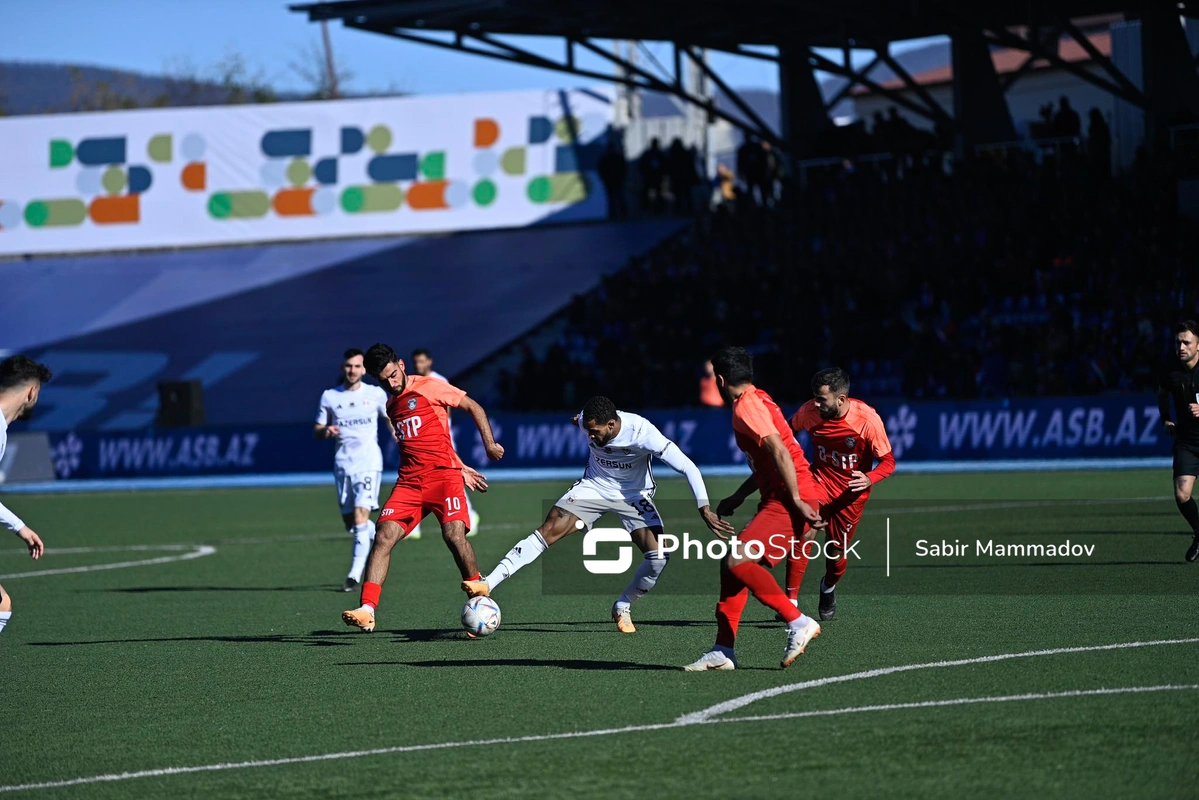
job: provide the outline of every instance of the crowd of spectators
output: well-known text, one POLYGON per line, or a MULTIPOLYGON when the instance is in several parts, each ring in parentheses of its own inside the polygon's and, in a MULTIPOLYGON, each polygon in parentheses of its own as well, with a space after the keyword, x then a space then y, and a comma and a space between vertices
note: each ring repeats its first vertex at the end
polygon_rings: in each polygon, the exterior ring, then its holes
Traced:
POLYGON ((838 364, 849 371, 858 396, 920 399, 1077 394, 1151 390, 1167 356, 1171 323, 1199 309, 1196 224, 1177 217, 1174 184, 1143 172, 1114 180, 1073 149, 1043 159, 1019 151, 991 153, 968 164, 942 159, 855 168, 850 162, 811 175, 779 203, 760 203, 756 195, 720 206, 572 303, 565 315, 565 331, 541 359, 528 349, 517 373, 502 376, 501 405, 520 410, 570 409, 594 393, 611 394, 630 408, 698 405, 705 358, 721 344, 742 344, 755 352, 760 383, 781 399, 795 401, 807 396, 809 378, 818 368, 838 364))

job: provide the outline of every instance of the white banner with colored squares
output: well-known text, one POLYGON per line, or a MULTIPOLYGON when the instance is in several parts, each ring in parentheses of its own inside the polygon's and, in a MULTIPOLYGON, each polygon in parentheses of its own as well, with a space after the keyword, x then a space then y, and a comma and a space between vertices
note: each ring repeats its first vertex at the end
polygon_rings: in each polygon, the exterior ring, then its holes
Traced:
POLYGON ((546 220, 565 221, 602 218, 607 204, 596 172, 612 113, 611 96, 603 91, 565 90, 49 115, 0 120, 0 255, 13 255, 178 247, 523 226, 546 220))

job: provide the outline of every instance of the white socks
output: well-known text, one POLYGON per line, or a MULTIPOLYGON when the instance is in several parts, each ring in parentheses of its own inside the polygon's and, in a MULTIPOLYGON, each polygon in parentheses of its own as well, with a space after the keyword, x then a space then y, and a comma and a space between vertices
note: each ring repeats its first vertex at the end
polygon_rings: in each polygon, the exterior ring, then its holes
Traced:
POLYGON ((616 608, 626 608, 653 588, 669 560, 669 554, 664 554, 662 558, 655 557, 657 550, 651 550, 645 554, 643 562, 638 568, 633 578, 616 603, 616 608))
POLYGON ((375 535, 375 524, 369 520, 364 523, 349 530, 354 537, 354 541, 352 553, 352 564, 348 576, 350 580, 361 583, 366 563, 375 535))
POLYGON ((531 535, 517 543, 499 563, 492 572, 484 578, 490 590, 494 590, 499 584, 525 566, 536 560, 548 547, 544 540, 539 532, 534 531, 531 535))
POLYGON ((0 631, 1 633, 10 619, 11 619, 12 614, 11 610, 6 612, 0 612, 0 631))
POLYGON ((805 614, 801 613, 797 619, 789 623, 788 622, 788 627, 794 630, 799 630, 814 621, 805 614))
POLYGON ((820 589, 821 593, 831 593, 835 590, 835 585, 831 587, 826 586, 825 582, 822 577, 820 585, 820 589))

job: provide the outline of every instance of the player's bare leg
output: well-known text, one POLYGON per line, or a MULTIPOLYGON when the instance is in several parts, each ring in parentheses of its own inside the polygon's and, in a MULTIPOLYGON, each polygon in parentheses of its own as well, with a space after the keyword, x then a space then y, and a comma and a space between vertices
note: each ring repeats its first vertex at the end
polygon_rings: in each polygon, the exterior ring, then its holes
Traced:
POLYGON ((451 552, 464 580, 469 580, 478 577, 477 560, 471 544, 467 539, 467 530, 464 522, 459 520, 445 522, 442 527, 443 540, 451 552))
POLYGON ((346 625, 359 628, 365 632, 372 632, 375 627, 374 613, 379 601, 382 586, 388 574, 392 550, 404 536, 404 529, 400 524, 392 521, 379 522, 366 566, 365 581, 362 586, 361 603, 359 608, 343 612, 342 619, 346 625))
POLYGON ((791 665, 806 649, 807 644, 820 633, 820 626, 815 620, 800 612, 790 601, 771 573, 757 560, 750 559, 743 548, 740 552, 732 553, 725 559, 721 573, 721 591, 716 613, 718 632, 715 646, 697 661, 683 668, 689 671, 698 671, 712 669, 732 669, 735 665, 734 647, 737 629, 747 597, 746 589, 761 602, 779 613, 787 622, 787 640, 781 665, 785 668, 791 665))
POLYGON ((1180 512, 1191 527, 1194 538, 1185 555, 1185 561, 1194 562, 1199 559, 1199 507, 1193 497, 1193 493, 1196 477, 1189 475, 1180 475, 1175 477, 1175 500, 1180 512))
POLYGON ((12 605, 11 598, 1 585, 0 587, 0 632, 2 632, 7 623, 11 619, 12 611, 12 605))
POLYGON ((487 595, 503 581, 525 566, 533 562, 550 546, 560 539, 583 527, 578 517, 554 505, 542 525, 529 536, 518 542, 487 576, 478 580, 463 580, 462 589, 470 596, 487 595))
POLYGON ((658 536, 664 532, 661 525, 637 529, 631 532, 631 538, 644 555, 643 561, 636 571, 631 581, 612 608, 612 618, 621 633, 631 634, 636 632, 630 613, 631 604, 645 595, 653 588, 669 561, 669 553, 659 553, 658 536))

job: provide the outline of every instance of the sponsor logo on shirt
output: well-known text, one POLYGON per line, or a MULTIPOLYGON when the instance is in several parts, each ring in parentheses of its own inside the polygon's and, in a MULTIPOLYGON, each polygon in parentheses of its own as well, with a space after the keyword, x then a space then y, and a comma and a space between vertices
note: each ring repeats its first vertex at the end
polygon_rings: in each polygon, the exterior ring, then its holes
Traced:
POLYGON ((609 468, 624 469, 630 469, 635 465, 632 463, 627 463, 596 457, 596 463, 601 466, 609 468))

